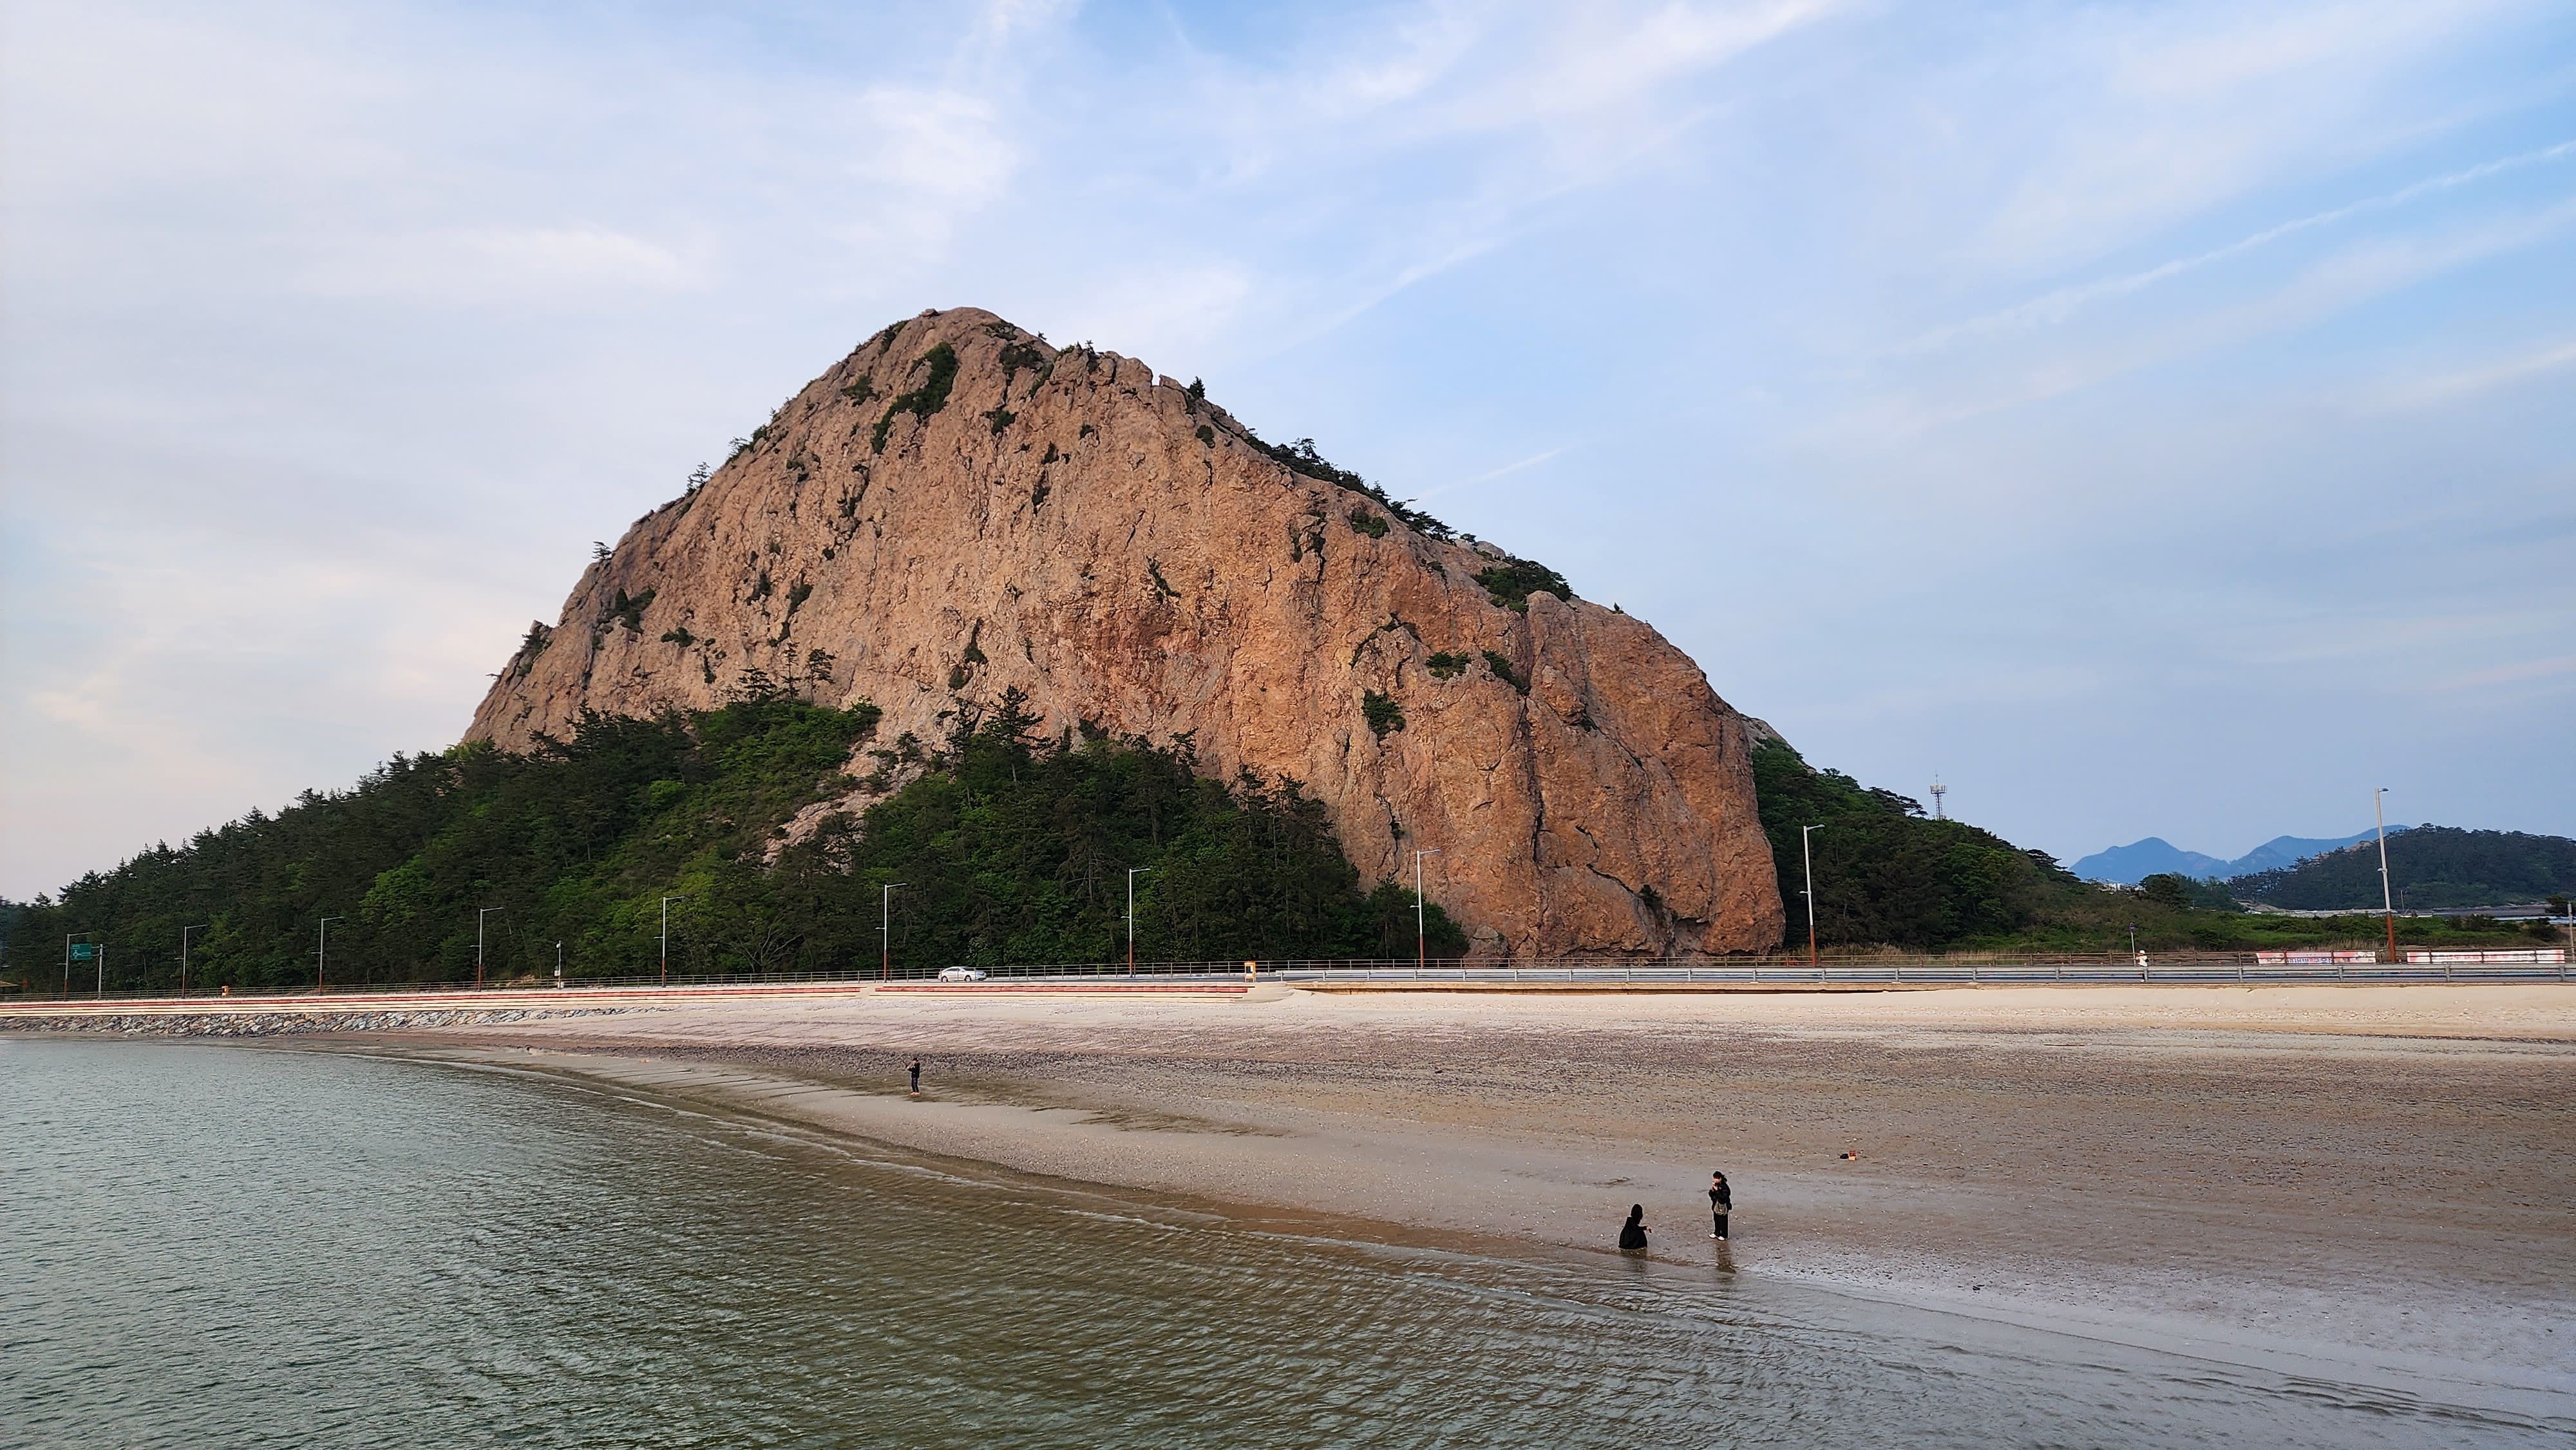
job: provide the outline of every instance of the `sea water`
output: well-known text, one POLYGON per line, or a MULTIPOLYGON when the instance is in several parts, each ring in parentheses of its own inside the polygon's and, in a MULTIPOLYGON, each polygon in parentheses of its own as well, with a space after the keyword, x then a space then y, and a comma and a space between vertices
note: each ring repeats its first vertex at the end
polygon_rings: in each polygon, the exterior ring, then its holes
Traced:
POLYGON ((396 1058, 230 1046, 0 1039, 0 1442, 11 1446, 886 1445, 1385 1445, 2442 1446, 2562 1443, 2572 1427, 1860 1301, 1696 1267, 1581 1257, 1544 1261, 1278 1231, 1217 1212, 1049 1187, 555 1081, 396 1058))

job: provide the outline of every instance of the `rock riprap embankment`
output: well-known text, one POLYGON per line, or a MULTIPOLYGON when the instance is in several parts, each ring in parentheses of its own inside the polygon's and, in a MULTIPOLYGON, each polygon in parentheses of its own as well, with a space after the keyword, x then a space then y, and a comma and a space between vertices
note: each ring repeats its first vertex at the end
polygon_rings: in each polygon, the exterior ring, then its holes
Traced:
MULTIPOLYGON (((1641 620, 1571 597, 1497 549, 1407 521, 1312 455, 1267 446, 1198 390, 1109 351, 1053 347, 986 311, 959 309, 925 314, 879 333, 791 399, 708 481, 641 519, 578 580, 557 623, 534 625, 477 710, 469 735, 513 748, 569 732, 583 714, 714 708, 747 692, 787 688, 829 705, 872 701, 884 711, 875 749, 909 736, 930 744, 1014 698, 1053 736, 1069 729, 1188 743, 1207 774, 1295 778, 1320 801, 1354 864, 1371 879, 1412 878, 1410 851, 1438 849, 1425 882, 1486 957, 1695 956, 1771 948, 1784 919, 1770 851, 1756 815, 1746 724, 1687 657, 1641 620)), ((860 754, 839 810, 864 808, 875 762, 860 754)))
POLYGON ((0 1031, 59 1032, 164 1036, 250 1037, 495 1025, 551 1019, 618 1014, 638 1008, 499 1008, 391 1010, 379 1012, 272 1010, 168 1013, 125 1011, 40 1016, 0 1014, 0 1031))

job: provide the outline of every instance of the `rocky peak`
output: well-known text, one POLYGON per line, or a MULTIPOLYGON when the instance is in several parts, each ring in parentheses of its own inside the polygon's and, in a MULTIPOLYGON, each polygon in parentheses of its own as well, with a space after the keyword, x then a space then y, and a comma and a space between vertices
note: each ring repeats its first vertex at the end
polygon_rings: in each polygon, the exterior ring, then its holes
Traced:
POLYGON ((568 731, 581 714, 711 708, 749 692, 787 688, 826 704, 881 706, 880 740, 938 740, 1014 692, 1049 729, 1188 740, 1209 774, 1295 778, 1320 802, 1364 875, 1412 879, 1412 852, 1433 849, 1423 881, 1488 957, 1689 956, 1767 949, 1781 938, 1782 908, 1754 802, 1746 720, 1718 698, 1696 666, 1642 621, 1574 598, 1560 577, 1490 545, 1459 539, 1299 445, 1268 445, 1203 395, 1130 358, 1084 346, 1059 348, 981 309, 928 312, 880 331, 787 402, 700 485, 641 519, 579 578, 557 625, 535 625, 476 713, 469 735, 515 748, 568 731))

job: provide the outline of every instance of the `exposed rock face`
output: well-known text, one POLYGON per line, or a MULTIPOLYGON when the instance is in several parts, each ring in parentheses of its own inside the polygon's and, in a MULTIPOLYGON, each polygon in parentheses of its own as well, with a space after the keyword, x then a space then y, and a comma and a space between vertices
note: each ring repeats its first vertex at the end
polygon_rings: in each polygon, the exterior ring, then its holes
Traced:
POLYGON ((1207 772, 1293 776, 1324 804, 1346 850, 1365 876, 1412 879, 1411 850, 1428 849, 1427 892, 1469 930, 1478 957, 1689 956, 1767 949, 1784 922, 1770 850, 1756 817, 1745 720, 1715 695, 1696 665, 1640 620, 1543 591, 1508 609, 1476 579, 1505 556, 1417 531, 1362 493, 1282 464, 1221 410, 1134 360, 1080 348, 1056 350, 987 312, 926 313, 874 337, 797 396, 704 486, 641 519, 575 586, 558 626, 533 629, 477 711, 469 736, 521 748, 538 732, 566 735, 585 709, 620 715, 716 706, 764 683, 788 684, 826 704, 878 703, 881 744, 907 732, 933 743, 1016 687, 1052 732, 1081 724, 1161 742, 1188 733, 1207 772))

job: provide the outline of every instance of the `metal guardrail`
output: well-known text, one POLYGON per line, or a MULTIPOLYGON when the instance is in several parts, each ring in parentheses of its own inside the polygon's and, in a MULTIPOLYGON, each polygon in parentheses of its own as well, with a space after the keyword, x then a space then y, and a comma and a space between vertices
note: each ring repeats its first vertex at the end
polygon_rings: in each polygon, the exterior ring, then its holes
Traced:
POLYGON ((1376 981, 1558 983, 1692 984, 1893 986, 1897 985, 2079 983, 2110 984, 2274 984, 2350 982, 2570 982, 2567 964, 2547 964, 2283 966, 2184 960, 2138 966, 2087 962, 2008 964, 1934 962, 1668 966, 1568 965, 1353 968, 1339 967, 1264 969, 1263 976, 1289 981, 1376 981))
MULTIPOLYGON (((1840 987, 2071 983, 2176 985, 2325 983, 2564 982, 2575 980, 2567 963, 2396 963, 2284 964, 2256 962, 2249 953, 2151 959, 2143 968, 2129 958, 2020 956, 1855 959, 1820 963, 1775 959, 1735 962, 1545 963, 1286 960, 1257 963, 1257 979, 1283 982, 1561 985, 1840 987)), ((916 983, 937 979, 937 968, 897 969, 886 975, 873 971, 565 978, 492 983, 478 998, 670 991, 676 994, 709 989, 844 985, 856 989, 885 980, 916 983)), ((1124 963, 1029 964, 985 969, 987 981, 1063 982, 1112 981, 1245 981, 1244 962, 1138 963, 1132 974, 1124 963)), ((476 988, 453 982, 333 985, 326 991, 269 987, 230 998, 200 989, 178 995, 121 988, 104 1001, 275 1002, 294 1000, 352 1003, 398 996, 475 994, 476 988)), ((95 993, 7 993, 0 1004, 101 1000, 95 993)))

